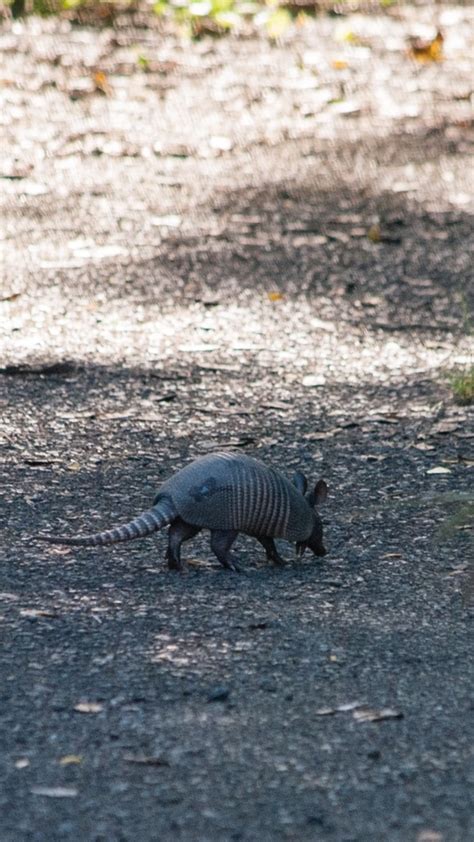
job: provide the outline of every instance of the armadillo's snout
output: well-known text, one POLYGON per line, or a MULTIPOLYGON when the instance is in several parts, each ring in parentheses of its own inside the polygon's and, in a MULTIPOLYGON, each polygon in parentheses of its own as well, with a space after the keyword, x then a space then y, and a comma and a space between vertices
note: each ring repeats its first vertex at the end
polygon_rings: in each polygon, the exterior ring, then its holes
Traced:
POLYGON ((308 540, 307 545, 316 556, 321 557, 325 556, 327 551, 323 543, 323 530, 321 521, 318 518, 314 526, 313 531, 308 540))

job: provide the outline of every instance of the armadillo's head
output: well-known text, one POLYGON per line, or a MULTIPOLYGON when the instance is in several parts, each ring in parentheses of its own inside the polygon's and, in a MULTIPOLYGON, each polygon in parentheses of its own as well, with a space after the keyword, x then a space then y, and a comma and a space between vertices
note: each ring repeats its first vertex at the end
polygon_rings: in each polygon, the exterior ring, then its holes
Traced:
MULTIPOLYGON (((316 520, 311 535, 303 545, 303 548, 309 547, 315 555, 321 557, 325 555, 327 551, 326 550, 323 543, 323 530, 322 523, 319 517, 316 514, 316 520)), ((302 545, 298 545, 298 547, 302 545)))
MULTIPOLYGON (((306 541, 297 543, 297 552, 301 557, 307 547, 317 556, 322 557, 327 553, 323 543, 323 529, 322 522, 316 511, 314 511, 314 522, 313 529, 309 537, 306 541)), ((313 509, 325 501, 328 491, 325 481, 321 479, 317 483, 314 490, 305 495, 307 501, 313 509)))

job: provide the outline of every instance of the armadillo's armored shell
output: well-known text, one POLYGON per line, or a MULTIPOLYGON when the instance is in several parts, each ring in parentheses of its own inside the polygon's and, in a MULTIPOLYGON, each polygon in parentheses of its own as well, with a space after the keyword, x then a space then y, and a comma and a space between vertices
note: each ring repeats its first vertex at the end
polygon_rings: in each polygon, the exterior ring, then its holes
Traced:
POLYGON ((267 467, 257 460, 244 455, 224 452, 219 452, 199 458, 175 474, 160 487, 157 501, 163 496, 170 497, 180 517, 189 524, 211 529, 236 530, 258 537, 264 536, 285 538, 290 541, 304 541, 311 534, 315 520, 315 515, 310 505, 298 489, 278 471, 267 467))

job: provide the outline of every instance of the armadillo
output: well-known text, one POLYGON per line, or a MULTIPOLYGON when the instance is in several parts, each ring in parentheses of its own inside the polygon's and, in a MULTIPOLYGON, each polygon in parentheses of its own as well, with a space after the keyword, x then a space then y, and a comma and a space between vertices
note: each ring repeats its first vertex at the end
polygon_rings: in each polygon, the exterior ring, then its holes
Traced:
POLYGON ((225 568, 238 571, 238 564, 230 554, 230 549, 239 532, 255 537, 265 549, 268 560, 276 564, 284 564, 274 544, 274 537, 296 542, 298 555, 302 555, 308 546, 317 557, 325 555, 322 523, 315 509, 328 496, 325 480, 319 480, 314 489, 307 494, 307 479, 299 471, 291 482, 280 472, 249 456, 230 452, 218 452, 200 457, 181 469, 162 484, 151 508, 124 525, 91 535, 80 535, 68 537, 41 535, 41 539, 49 542, 77 546, 95 546, 113 544, 146 536, 170 525, 166 558, 170 569, 182 570, 181 544, 205 528, 211 531, 211 549, 225 568))

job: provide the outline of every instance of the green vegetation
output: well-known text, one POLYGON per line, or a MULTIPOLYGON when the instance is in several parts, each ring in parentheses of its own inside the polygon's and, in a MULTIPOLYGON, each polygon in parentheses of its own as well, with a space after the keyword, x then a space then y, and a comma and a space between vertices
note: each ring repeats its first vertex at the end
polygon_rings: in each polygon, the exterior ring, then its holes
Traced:
MULTIPOLYGON (((265 27, 270 38, 276 40, 282 36, 295 20, 300 23, 306 18, 320 12, 341 12, 341 6, 346 2, 352 12, 358 5, 352 0, 288 0, 0 0, 0 9, 9 8, 14 18, 30 14, 45 15, 60 15, 81 23, 113 23, 114 18, 122 14, 143 11, 171 20, 183 27, 195 38, 204 34, 219 35, 240 28, 249 22, 265 27)), ((397 0, 376 0, 382 10, 397 0)))
POLYGON ((458 531, 472 529, 474 522, 474 502, 471 501, 457 507, 451 516, 446 519, 438 531, 438 537, 442 539, 452 537, 458 531))
POLYGON ((450 379, 452 390, 456 401, 461 404, 466 405, 474 403, 474 365, 472 365, 464 371, 460 371, 453 373, 450 379))
POLYGON ((134 0, 114 0, 114 2, 107 2, 107 0, 66 0, 0 0, 0 7, 9 7, 14 17, 19 17, 30 14, 34 14, 42 16, 51 15, 60 15, 66 13, 73 12, 82 8, 96 11, 98 15, 103 16, 104 12, 110 13, 112 10, 116 13, 136 9, 139 4, 134 0))

